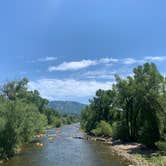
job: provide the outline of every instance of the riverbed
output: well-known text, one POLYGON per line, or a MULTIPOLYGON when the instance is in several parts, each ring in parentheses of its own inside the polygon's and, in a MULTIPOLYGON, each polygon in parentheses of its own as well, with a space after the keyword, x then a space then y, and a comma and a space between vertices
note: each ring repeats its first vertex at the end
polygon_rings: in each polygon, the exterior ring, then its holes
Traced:
POLYGON ((38 140, 36 141, 40 141, 43 145, 42 147, 38 147, 34 144, 31 144, 25 147, 22 153, 13 157, 13 158, 6 162, 0 165, 1 166, 127 166, 130 164, 123 160, 118 156, 112 152, 110 147, 100 142, 88 141, 89 140, 78 139, 72 138, 76 136, 81 138, 84 134, 80 132, 79 128, 79 124, 73 124, 71 125, 64 126, 57 130, 57 129, 53 128, 46 131, 46 135, 38 140))

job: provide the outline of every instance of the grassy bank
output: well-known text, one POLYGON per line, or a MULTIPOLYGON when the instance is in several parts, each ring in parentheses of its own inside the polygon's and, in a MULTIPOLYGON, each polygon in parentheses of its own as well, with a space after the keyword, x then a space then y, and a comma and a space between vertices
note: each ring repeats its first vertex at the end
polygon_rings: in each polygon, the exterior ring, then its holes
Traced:
POLYGON ((135 156, 138 160, 142 160, 143 159, 147 161, 149 165, 160 166, 166 166, 166 154, 162 154, 164 153, 160 151, 156 151, 152 153, 142 154, 138 153, 134 154, 134 158, 135 156))

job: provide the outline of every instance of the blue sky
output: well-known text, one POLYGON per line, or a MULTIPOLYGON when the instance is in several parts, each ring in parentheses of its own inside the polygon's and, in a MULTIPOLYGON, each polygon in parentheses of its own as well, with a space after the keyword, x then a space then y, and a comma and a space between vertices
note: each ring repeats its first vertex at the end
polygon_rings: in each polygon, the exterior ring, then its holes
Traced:
POLYGON ((98 88, 109 89, 114 81, 114 74, 118 74, 124 77, 132 74, 132 68, 147 61, 156 63, 161 73, 165 74, 166 70, 165 66, 166 60, 166 13, 165 8, 166 4, 165 0, 112 0, 107 0, 103 1, 99 0, 32 0, 6 0, 0 2, 0 58, 1 62, 0 67, 0 83, 10 80, 19 79, 26 76, 30 79, 29 89, 38 89, 43 97, 53 100, 73 100, 87 103, 88 99, 93 96, 95 92, 98 88))

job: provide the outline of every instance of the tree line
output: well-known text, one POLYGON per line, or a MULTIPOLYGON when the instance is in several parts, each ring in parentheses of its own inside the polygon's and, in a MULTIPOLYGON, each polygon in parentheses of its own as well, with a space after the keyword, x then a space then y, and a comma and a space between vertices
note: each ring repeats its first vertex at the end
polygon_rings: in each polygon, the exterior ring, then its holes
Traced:
POLYGON ((92 134, 98 136, 111 136, 115 139, 119 139, 122 141, 136 141, 142 143, 148 147, 152 148, 156 147, 156 142, 161 140, 166 142, 166 78, 160 74, 155 64, 151 63, 146 63, 133 69, 133 75, 126 78, 122 78, 116 74, 116 82, 112 86, 111 90, 98 90, 94 98, 90 100, 90 104, 82 111, 81 120, 81 126, 87 133, 92 134))
POLYGON ((31 141, 37 133, 41 133, 49 126, 55 127, 59 127, 63 124, 68 124, 72 123, 75 119, 71 116, 66 115, 62 116, 56 111, 53 109, 48 107, 48 100, 42 98, 37 90, 29 91, 27 87, 28 83, 28 78, 24 78, 21 80, 8 82, 1 86, 0 93, 0 158, 5 158, 13 156, 17 151, 20 146, 31 141))

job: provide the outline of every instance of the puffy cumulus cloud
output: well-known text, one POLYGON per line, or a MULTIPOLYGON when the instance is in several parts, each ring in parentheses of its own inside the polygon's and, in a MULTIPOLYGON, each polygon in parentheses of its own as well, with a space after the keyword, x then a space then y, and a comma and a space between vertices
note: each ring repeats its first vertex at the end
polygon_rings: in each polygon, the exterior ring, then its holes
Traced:
POLYGON ((30 81, 28 85, 29 89, 32 90, 36 89, 37 90, 40 92, 41 96, 50 100, 73 100, 78 101, 82 98, 84 98, 87 102, 89 98, 95 95, 96 90, 101 89, 108 90, 106 89, 111 89, 112 85, 113 82, 108 82, 90 81, 82 80, 68 79, 64 80, 56 79, 39 79, 41 80, 34 81, 30 81))

